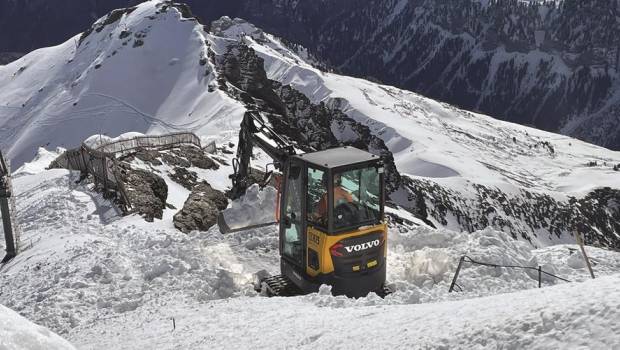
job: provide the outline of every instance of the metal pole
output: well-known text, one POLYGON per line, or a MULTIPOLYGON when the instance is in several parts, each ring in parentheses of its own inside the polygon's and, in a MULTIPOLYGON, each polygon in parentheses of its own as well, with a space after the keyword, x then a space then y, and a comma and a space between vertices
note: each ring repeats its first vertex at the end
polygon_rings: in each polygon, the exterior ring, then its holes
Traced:
POLYGON ((583 257, 586 263, 588 269, 593 280, 595 277, 591 264, 589 259, 586 253, 583 242, 580 232, 575 232, 576 239, 578 244, 580 247, 582 254, 583 257))
POLYGON ((3 262, 15 257, 17 253, 16 249, 15 240, 13 234, 11 219, 12 219, 10 212, 8 198, 2 197, 0 200, 0 211, 3 221, 3 225, 6 244, 6 250, 7 254, 3 262))
POLYGON ((464 256, 460 258, 459 263, 455 272, 455 274, 452 281, 449 289, 449 293, 451 293, 453 290, 460 272, 460 270, 464 261, 465 256, 464 258, 464 256))

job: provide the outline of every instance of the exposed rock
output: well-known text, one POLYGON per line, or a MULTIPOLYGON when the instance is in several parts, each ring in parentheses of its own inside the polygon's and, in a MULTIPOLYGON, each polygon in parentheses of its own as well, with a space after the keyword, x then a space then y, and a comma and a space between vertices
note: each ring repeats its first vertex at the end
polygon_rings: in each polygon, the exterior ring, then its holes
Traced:
POLYGON ((186 168, 180 167, 175 167, 170 175, 171 179, 181 185, 188 190, 192 190, 197 183, 197 175, 195 172, 187 170, 186 168))
POLYGON ((203 182, 194 187, 194 189, 185 203, 182 210, 175 215, 173 221, 176 228, 185 233, 188 233, 195 230, 201 231, 205 231, 217 222, 217 217, 220 211, 226 208, 228 204, 228 200, 222 192, 215 190, 207 183, 203 182))
POLYGON ((505 193, 498 189, 473 183, 463 192, 445 188, 429 180, 408 178, 404 181, 411 191, 410 199, 418 204, 415 216, 434 220, 444 226, 458 226, 467 231, 471 232, 489 227, 509 233, 515 238, 520 238, 533 242, 537 238, 544 240, 573 234, 576 229, 582 233, 587 244, 599 246, 620 248, 620 240, 614 232, 620 232, 620 191, 607 187, 594 190, 581 199, 569 197, 567 201, 560 201, 547 194, 522 189, 517 193, 505 193))
POLYGON ((384 160, 387 171, 387 188, 389 192, 396 190, 400 184, 400 175, 396 169, 393 156, 383 141, 378 137, 372 134, 368 126, 359 123, 342 112, 338 104, 327 105, 323 103, 314 104, 304 95, 290 86, 284 86, 278 82, 268 79, 264 67, 264 62, 253 50, 243 43, 230 46, 222 61, 217 66, 222 72, 227 81, 236 89, 224 89, 232 96, 245 102, 248 107, 263 111, 276 131, 281 135, 285 135, 297 143, 297 147, 307 152, 315 150, 321 150, 345 145, 352 146, 380 155, 384 160), (339 140, 335 133, 344 133, 348 135, 346 140, 339 140))
POLYGON ((156 218, 162 219, 163 211, 165 207, 168 194, 168 189, 167 185, 163 179, 151 172, 140 169, 132 169, 128 164, 122 164, 123 170, 121 174, 123 178, 129 199, 132 206, 132 212, 137 213, 144 217, 146 221, 151 222, 156 218))
POLYGON ((162 165, 162 162, 158 159, 160 156, 159 152, 154 150, 141 149, 137 149, 136 151, 130 154, 120 158, 121 161, 131 162, 136 158, 146 163, 156 166, 162 165))
POLYGON ((179 148, 173 150, 170 152, 189 161, 190 165, 198 168, 212 170, 217 170, 220 166, 213 160, 201 149, 194 146, 182 146, 179 148))
POLYGON ((160 156, 163 162, 170 166, 187 168, 191 166, 191 162, 184 157, 177 153, 175 153, 175 150, 173 150, 169 152, 162 152, 161 151, 160 156))
POLYGON ((207 170, 217 170, 220 166, 201 149, 195 146, 184 145, 176 148, 165 150, 152 150, 139 148, 130 154, 120 158, 123 161, 130 162, 137 158, 138 159, 153 166, 159 166, 165 163, 170 166, 187 168, 192 166, 207 170))

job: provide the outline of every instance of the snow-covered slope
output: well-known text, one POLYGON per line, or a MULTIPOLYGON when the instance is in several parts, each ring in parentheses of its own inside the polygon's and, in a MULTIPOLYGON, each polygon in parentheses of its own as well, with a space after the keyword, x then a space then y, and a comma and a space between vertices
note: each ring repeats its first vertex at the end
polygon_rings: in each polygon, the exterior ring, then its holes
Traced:
POLYGON ((70 350, 75 348, 72 345, 62 338, 49 330, 43 327, 36 325, 22 317, 13 311, 1 305, 0 306, 0 348, 4 350, 70 350))

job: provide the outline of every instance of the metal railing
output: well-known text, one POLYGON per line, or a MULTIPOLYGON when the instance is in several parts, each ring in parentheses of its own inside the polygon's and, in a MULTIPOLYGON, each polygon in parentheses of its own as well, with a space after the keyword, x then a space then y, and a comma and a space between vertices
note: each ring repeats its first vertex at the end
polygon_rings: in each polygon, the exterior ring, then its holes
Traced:
POLYGON ((118 164, 114 153, 109 153, 96 150, 83 144, 79 148, 66 151, 51 163, 50 168, 62 168, 80 171, 85 176, 88 174, 92 175, 96 186, 101 186, 106 196, 111 190, 117 192, 119 197, 123 211, 127 212, 132 206, 125 190, 124 184, 120 176, 118 164))
POLYGON ((120 154, 133 151, 137 149, 160 149, 173 148, 181 144, 193 145, 202 149, 200 138, 195 134, 186 132, 168 134, 152 136, 137 136, 129 139, 125 139, 112 142, 97 146, 95 150, 107 153, 120 154))
POLYGON ((563 278, 542 270, 542 266, 534 267, 530 266, 508 265, 502 265, 477 261, 466 255, 461 257, 450 286, 449 291, 450 293, 455 290, 455 286, 459 288, 459 291, 463 291, 462 287, 456 283, 460 273, 462 266, 466 263, 472 263, 472 264, 485 266, 498 268, 496 267, 512 268, 517 269, 532 270, 537 271, 538 275, 538 287, 541 288, 542 286, 542 274, 567 282, 571 282, 568 280, 563 278))

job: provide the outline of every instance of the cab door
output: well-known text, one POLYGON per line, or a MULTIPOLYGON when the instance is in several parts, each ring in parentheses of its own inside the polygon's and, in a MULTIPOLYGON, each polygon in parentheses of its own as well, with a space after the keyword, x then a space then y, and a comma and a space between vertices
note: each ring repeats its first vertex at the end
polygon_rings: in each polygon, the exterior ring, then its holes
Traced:
POLYGON ((303 164, 295 160, 291 160, 285 174, 286 178, 283 196, 283 203, 281 209, 280 242, 280 249, 282 257, 297 266, 301 267, 303 262, 303 257, 306 243, 304 237, 305 222, 304 217, 304 201, 305 195, 304 191, 303 164))

